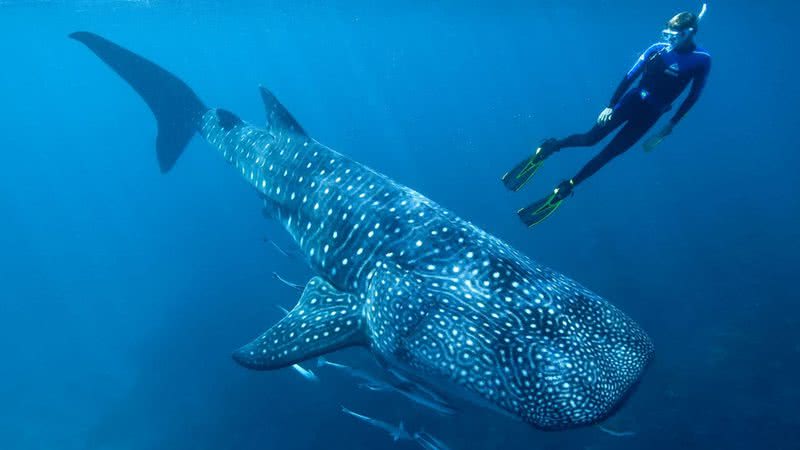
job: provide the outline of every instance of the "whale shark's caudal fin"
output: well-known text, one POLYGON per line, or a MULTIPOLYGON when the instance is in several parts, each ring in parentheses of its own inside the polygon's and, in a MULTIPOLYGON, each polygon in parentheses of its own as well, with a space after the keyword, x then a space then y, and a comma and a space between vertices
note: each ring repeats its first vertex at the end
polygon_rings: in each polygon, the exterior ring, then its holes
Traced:
POLYGON ((315 277, 309 281, 298 303, 287 316, 260 336, 234 353, 233 358, 240 364, 248 368, 258 370, 267 370, 283 368, 344 347, 367 344, 366 337, 363 327, 362 308, 357 296, 341 292, 319 277, 315 277))
POLYGON ((271 131, 279 130, 280 134, 287 130, 303 136, 308 136, 296 120, 269 90, 262 86, 259 88, 266 112, 267 116, 267 129, 271 131))
POLYGON ((97 35, 87 32, 74 32, 70 37, 84 44, 102 60, 131 85, 144 100, 155 115, 158 125, 158 133, 156 143, 158 161, 162 172, 168 172, 173 166, 188 143, 199 127, 201 117, 208 109, 191 89, 174 75, 148 60, 97 35))

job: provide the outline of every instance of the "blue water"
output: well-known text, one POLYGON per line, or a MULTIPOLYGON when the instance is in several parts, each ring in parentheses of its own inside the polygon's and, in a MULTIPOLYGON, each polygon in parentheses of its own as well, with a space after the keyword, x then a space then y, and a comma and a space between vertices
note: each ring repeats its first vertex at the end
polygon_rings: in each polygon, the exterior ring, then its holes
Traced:
MULTIPOLYGON (((455 449, 701 449, 798 448, 800 435, 798 259, 800 244, 800 203, 797 185, 798 69, 794 50, 797 2, 713 2, 698 39, 715 56, 711 79, 698 105, 653 154, 635 147, 585 183, 555 215, 531 231, 521 226, 513 212, 575 172, 597 149, 565 151, 551 159, 523 193, 507 194, 498 177, 544 137, 587 130, 631 62, 657 37, 665 20, 680 9, 697 9, 696 2, 597 1, 371 2, 276 1, 0 1, 0 124, 0 250, 0 309, 0 449, 371 449, 392 446, 389 436, 340 413, 340 405, 415 429, 423 428, 455 449), (76 30, 94 31, 151 58, 185 79, 209 104, 225 107, 256 123, 264 120, 257 85, 269 86, 314 138, 411 187, 605 297, 636 319, 655 341, 657 358, 626 405, 604 425, 637 434, 613 438, 593 427, 547 434, 490 412, 471 408, 446 419, 397 397, 363 390, 342 374, 320 368, 320 383, 309 383, 292 371, 252 372, 235 365, 229 354, 280 318, 276 305, 292 306, 299 294, 272 279, 272 271, 299 282, 311 276, 302 262, 278 254, 264 239, 290 246, 276 224, 262 218, 258 198, 207 144, 195 139, 170 175, 159 174, 154 153, 155 123, 145 104, 116 76, 66 34, 76 30)), ((372 371, 377 367, 365 350, 350 349, 330 358, 372 371)), ((396 449, 417 448, 402 441, 396 449)))

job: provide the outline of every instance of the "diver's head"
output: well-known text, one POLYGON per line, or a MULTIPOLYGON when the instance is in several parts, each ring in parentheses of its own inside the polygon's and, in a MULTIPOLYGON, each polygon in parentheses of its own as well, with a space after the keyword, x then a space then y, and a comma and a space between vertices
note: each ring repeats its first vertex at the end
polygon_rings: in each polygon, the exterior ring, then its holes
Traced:
POLYGON ((665 28, 662 32, 663 40, 673 48, 680 48, 692 43, 695 35, 698 29, 699 19, 698 15, 688 12, 681 12, 668 21, 665 28))

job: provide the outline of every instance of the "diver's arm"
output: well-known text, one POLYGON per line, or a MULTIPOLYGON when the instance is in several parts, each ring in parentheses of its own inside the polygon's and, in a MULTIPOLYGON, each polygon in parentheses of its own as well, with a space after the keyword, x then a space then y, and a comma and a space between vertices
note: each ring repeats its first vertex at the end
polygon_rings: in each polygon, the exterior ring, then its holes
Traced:
POLYGON ((649 48, 638 58, 636 62, 626 74, 615 91, 609 103, 608 107, 613 109, 635 80, 643 73, 646 63, 653 55, 657 51, 664 46, 656 44, 649 48))
POLYGON ((694 105, 699 98, 705 85, 710 69, 710 59, 709 62, 700 69, 693 79, 690 91, 675 114, 670 120, 670 129, 676 125, 694 105))
POLYGON ((644 72, 645 65, 653 56, 658 50, 663 48, 663 44, 654 44, 649 48, 638 58, 636 62, 623 78, 614 92, 608 105, 598 116, 597 123, 602 126, 608 123, 612 118, 616 106, 622 97, 628 90, 636 79, 644 72))
MULTIPOLYGON (((638 61, 637 63, 626 75, 620 83, 614 93, 607 107, 598 115, 597 123, 602 126, 610 121, 614 113, 614 109, 619 101, 641 72, 641 68, 636 67, 640 65, 638 61)), ((642 57, 638 60, 641 61, 642 57)))
POLYGON ((622 80, 619 84, 611 98, 607 108, 613 109, 638 76, 631 77, 629 72, 622 80))
POLYGON ((710 68, 710 59, 697 73, 693 79, 691 88, 689 93, 675 114, 665 126, 659 132, 655 134, 644 143, 644 147, 645 151, 650 152, 663 141, 666 137, 672 133, 674 127, 685 115, 697 101, 705 85, 710 68))
POLYGON ((622 80, 615 91, 608 105, 600 114, 597 119, 597 123, 602 126, 609 122, 613 116, 614 110, 619 101, 635 80, 638 77, 639 73, 631 74, 637 68, 635 66, 622 80))

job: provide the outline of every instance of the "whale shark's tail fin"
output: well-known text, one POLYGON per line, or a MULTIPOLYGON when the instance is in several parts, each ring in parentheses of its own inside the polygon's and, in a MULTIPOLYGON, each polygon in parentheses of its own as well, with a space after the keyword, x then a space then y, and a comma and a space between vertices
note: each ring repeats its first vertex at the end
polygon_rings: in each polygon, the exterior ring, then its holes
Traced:
POLYGON ((256 339, 234 352, 233 357, 236 362, 248 368, 258 370, 267 370, 283 368, 348 346, 365 345, 367 341, 362 314, 362 305, 357 296, 340 291, 319 277, 310 280, 297 304, 287 316, 256 339))
POLYGON ((174 75, 148 60, 97 35, 87 32, 74 32, 70 37, 84 44, 102 60, 131 85, 144 100, 155 115, 158 125, 158 133, 156 143, 158 161, 162 172, 168 172, 173 166, 192 137, 199 128, 201 117, 208 109, 191 89, 174 75))

